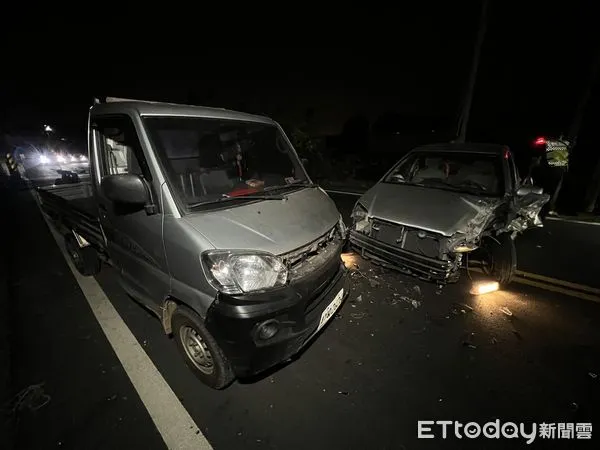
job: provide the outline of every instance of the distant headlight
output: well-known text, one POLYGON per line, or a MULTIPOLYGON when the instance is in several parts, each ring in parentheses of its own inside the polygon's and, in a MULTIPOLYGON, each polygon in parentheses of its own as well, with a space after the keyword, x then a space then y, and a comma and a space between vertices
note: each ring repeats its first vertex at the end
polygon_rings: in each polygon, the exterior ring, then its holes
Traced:
POLYGON ((71 155, 70 157, 70 161, 72 162, 76 162, 78 160, 76 156, 75 155, 71 155))
POLYGON ((50 159, 45 155, 40 155, 39 160, 40 163, 42 164, 46 164, 50 162, 50 159))
POLYGON ((86 161, 88 160, 87 156, 83 155, 81 155, 80 158, 81 161, 86 161))
POLYGON ((250 253, 231 251, 209 251, 202 254, 202 263, 208 280, 215 289, 228 294, 238 294, 262 291, 285 285, 288 274, 287 269, 280 259, 268 253, 250 253))
POLYGON ((56 161, 60 163, 64 163, 66 162, 66 158, 62 155, 59 155, 55 158, 58 160, 56 161))

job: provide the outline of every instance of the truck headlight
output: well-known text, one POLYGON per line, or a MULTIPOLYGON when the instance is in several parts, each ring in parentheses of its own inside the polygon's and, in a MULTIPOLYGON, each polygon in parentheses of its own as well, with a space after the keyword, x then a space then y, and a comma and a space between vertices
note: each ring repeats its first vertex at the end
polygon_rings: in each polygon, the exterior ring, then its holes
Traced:
POLYGON ((209 251, 202 254, 202 262, 208 280, 215 289, 228 294, 240 294, 266 290, 285 285, 288 274, 287 268, 279 258, 267 253, 227 251, 209 251))
POLYGON ((353 220, 353 227, 356 231, 366 233, 368 234, 370 230, 370 222, 368 218, 368 214, 366 208, 359 203, 358 202, 355 206, 351 216, 353 220))

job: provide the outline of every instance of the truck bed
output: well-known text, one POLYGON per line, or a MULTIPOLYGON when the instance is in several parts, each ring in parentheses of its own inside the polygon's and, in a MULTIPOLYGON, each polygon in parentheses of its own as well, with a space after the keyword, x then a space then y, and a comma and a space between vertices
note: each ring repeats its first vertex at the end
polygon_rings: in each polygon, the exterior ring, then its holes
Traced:
POLYGON ((97 205, 89 182, 80 182, 82 183, 47 186, 38 188, 37 191, 41 201, 42 209, 56 225, 62 233, 66 234, 73 230, 88 241, 91 245, 101 251, 104 247, 104 239, 97 212, 97 205))

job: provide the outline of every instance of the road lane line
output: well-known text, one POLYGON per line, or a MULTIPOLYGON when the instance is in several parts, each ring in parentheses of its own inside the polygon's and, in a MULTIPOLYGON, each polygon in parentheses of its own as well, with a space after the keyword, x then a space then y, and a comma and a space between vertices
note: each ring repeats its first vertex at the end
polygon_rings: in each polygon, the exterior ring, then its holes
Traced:
MULTIPOLYGON (((63 244, 61 237, 43 213, 43 217, 96 318, 161 436, 169 449, 178 449, 211 450, 212 447, 189 414, 120 316, 94 277, 83 277, 73 265, 63 244)), ((39 200, 34 192, 32 193, 39 205, 39 200)))
POLYGON ((516 277, 512 280, 515 282, 540 288, 546 290, 551 291, 569 296, 600 303, 600 297, 590 294, 573 290, 536 281, 525 278, 516 277))
MULTIPOLYGON (((540 289, 554 292, 581 299, 600 303, 600 297, 584 292, 582 292, 554 285, 517 276, 512 279, 511 283, 516 283, 523 284, 539 288, 540 289)), ((483 270, 477 267, 470 267, 468 270, 479 273, 483 273, 483 270)))
POLYGON ((331 193, 341 194, 357 196, 359 197, 363 195, 363 193, 359 193, 353 192, 343 191, 328 189, 324 189, 326 192, 331 193))
POLYGON ((593 294, 600 295, 600 289, 576 283, 545 276, 533 273, 522 271, 517 270, 516 273, 518 275, 525 278, 529 278, 569 288, 586 292, 593 294))
POLYGON ((588 225, 600 226, 600 222, 586 221, 574 219, 560 217, 556 217, 548 216, 543 220, 557 221, 570 223, 574 223, 588 225))

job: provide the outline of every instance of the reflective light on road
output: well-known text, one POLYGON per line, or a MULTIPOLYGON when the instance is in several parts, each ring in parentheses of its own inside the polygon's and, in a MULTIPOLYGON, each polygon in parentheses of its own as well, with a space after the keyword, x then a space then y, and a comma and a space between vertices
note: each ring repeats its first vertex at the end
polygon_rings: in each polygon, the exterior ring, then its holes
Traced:
POLYGON ((349 252, 351 253, 343 253, 341 254, 341 258, 346 268, 350 268, 348 269, 354 268, 354 265, 357 264, 358 255, 353 252, 349 252))
POLYGON ((475 281, 470 291, 471 295, 481 295, 496 291, 500 288, 498 282, 492 281, 475 281))

